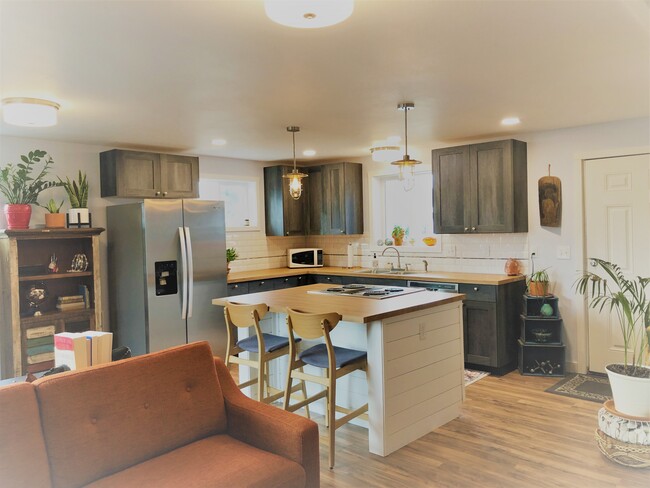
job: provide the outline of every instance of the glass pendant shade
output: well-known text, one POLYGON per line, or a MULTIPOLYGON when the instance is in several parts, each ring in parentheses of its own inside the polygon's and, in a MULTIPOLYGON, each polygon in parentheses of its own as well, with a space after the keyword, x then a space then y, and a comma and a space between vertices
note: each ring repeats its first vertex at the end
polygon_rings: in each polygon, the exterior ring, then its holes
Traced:
POLYGON ((298 171, 296 167, 295 144, 295 133, 301 129, 296 126, 288 126, 286 131, 292 132, 293 148, 293 170, 289 173, 282 176, 288 179, 290 196, 295 200, 299 199, 302 193, 302 179, 308 177, 308 175, 298 171))
POLYGON ((57 119, 59 104, 47 100, 31 98, 7 98, 2 100, 3 120, 8 124, 27 127, 47 127, 57 125, 57 119))
POLYGON ((411 159, 408 153, 408 133, 407 116, 408 110, 414 109, 414 104, 410 102, 407 102, 398 104, 398 109, 404 110, 405 116, 405 153, 402 159, 390 163, 399 167, 399 178, 403 185, 404 191, 409 191, 413 189, 415 181, 414 180, 415 177, 414 166, 421 164, 422 161, 411 159))

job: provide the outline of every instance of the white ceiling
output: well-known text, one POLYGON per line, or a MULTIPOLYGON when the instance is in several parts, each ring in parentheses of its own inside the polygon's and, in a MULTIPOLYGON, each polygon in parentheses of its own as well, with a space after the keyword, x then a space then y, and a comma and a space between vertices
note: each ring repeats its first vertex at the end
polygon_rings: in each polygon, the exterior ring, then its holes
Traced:
POLYGON ((366 156, 373 143, 392 135, 403 135, 403 114, 395 108, 400 101, 413 101, 417 107, 409 115, 409 153, 423 159, 432 147, 467 140, 602 122, 650 115, 650 10, 645 0, 563 1, 511 1, 357 0, 353 16, 337 26, 309 31, 278 26, 265 17, 262 1, 249 0, 229 1, 17 1, 0 0, 0 95, 49 98, 61 104, 59 125, 39 130, 0 125, 0 134, 54 140, 269 161, 291 156, 291 137, 284 127, 298 124, 297 149, 316 148, 318 158, 366 156), (523 123, 513 130, 499 126, 502 117, 518 115, 523 123), (210 140, 219 137, 229 140, 226 146, 213 147, 210 140))

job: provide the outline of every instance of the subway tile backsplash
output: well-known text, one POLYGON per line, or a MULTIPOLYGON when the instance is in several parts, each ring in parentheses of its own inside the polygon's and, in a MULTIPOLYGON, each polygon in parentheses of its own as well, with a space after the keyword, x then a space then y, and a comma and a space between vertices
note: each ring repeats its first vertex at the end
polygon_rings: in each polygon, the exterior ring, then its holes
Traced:
MULTIPOLYGON (((373 253, 377 254, 381 267, 387 266, 390 261, 397 267, 396 255, 393 250, 380 257, 386 246, 378 246, 376 240, 366 235, 334 236, 266 237, 262 232, 233 232, 226 235, 227 246, 236 248, 239 255, 238 259, 230 264, 232 272, 286 267, 286 250, 290 248, 311 247, 322 248, 324 252, 324 265, 329 266, 348 266, 348 244, 353 243, 353 266, 371 267, 373 253)), ((526 272, 528 263, 528 235, 524 233, 506 234, 446 235, 437 236, 442 244, 434 249, 404 245, 399 247, 402 265, 408 263, 411 269, 424 270, 423 260, 427 259, 429 271, 477 272, 503 274, 505 263, 508 258, 515 258, 520 260, 523 272, 526 272)))

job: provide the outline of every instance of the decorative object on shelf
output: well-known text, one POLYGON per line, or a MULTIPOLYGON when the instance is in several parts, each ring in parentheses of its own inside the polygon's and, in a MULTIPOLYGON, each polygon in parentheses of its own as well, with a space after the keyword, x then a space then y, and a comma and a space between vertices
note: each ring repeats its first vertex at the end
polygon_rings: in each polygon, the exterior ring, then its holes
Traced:
POLYGON ((233 261, 238 258, 238 254, 235 248, 234 247, 226 248, 227 273, 229 273, 231 268, 230 267, 229 263, 233 261))
POLYGON ((535 338, 536 342, 541 343, 546 343, 550 341, 552 334, 551 330, 545 329, 533 329, 532 331, 533 335, 535 338))
POLYGON ((387 246, 389 246, 393 245, 393 240, 389 238, 387 238, 384 240, 384 244, 387 246))
POLYGON ((285 26, 297 28, 321 28, 337 24, 344 21, 353 13, 354 7, 354 0, 330 0, 326 1, 318 0, 295 0, 291 1, 281 0, 265 0, 264 5, 266 14, 272 21, 285 26))
POLYGON ((7 199, 4 209, 8 229, 28 229, 32 211, 31 204, 38 204, 37 200, 40 193, 49 188, 60 185, 56 182, 45 179, 55 161, 43 150, 34 150, 25 155, 21 155, 22 162, 15 165, 10 163, 0 170, 0 191, 7 199), (43 160, 43 167, 39 173, 35 174, 35 165, 43 160))
POLYGON ((70 204, 72 208, 68 211, 68 227, 74 227, 91 226, 91 220, 88 208, 87 208, 89 188, 86 174, 79 171, 77 180, 70 180, 67 176, 65 182, 59 178, 61 186, 63 186, 69 198, 70 204))
POLYGON ((47 299, 49 295, 47 288, 44 282, 38 282, 30 285, 30 287, 25 296, 26 302, 28 309, 28 315, 39 316, 42 314, 40 307, 47 299))
POLYGON ((437 242, 437 239, 434 237, 424 237, 422 240, 425 245, 430 246, 435 246, 437 242))
POLYGON ((541 305, 540 310, 540 315, 544 317, 552 317, 554 314, 554 310, 551 304, 547 303, 545 303, 541 305))
POLYGON ((3 113, 3 120, 8 124, 26 127, 49 127, 57 124, 57 117, 60 106, 58 103, 43 99, 23 97, 13 97, 2 99, 3 113))
POLYGON ((48 271, 51 273, 58 273, 59 269, 57 261, 59 260, 56 256, 56 254, 52 254, 50 258, 50 262, 48 266, 48 271))
POLYGON ((66 228, 66 218, 65 214, 60 213, 60 210, 63 205, 64 201, 59 204, 58 205, 52 197, 46 205, 39 205, 49 211, 45 216, 45 224, 46 228, 66 228))
POLYGON ((391 235, 393 237, 395 246, 401 246, 406 233, 405 229, 398 225, 396 225, 393 229, 391 235))
POLYGON ((413 189, 415 183, 414 168, 416 165, 421 164, 421 161, 411 159, 408 153, 408 130, 407 117, 408 111, 414 109, 414 103, 410 102, 405 102, 398 104, 398 109, 404 111, 405 119, 405 153, 402 159, 391 162, 391 164, 399 167, 399 178, 402 182, 405 191, 409 191, 413 189))
POLYGON ((515 276, 521 274, 521 264, 517 259, 513 258, 509 258, 506 262, 504 267, 504 271, 506 275, 511 276, 515 276))
POLYGON ((72 272, 85 272, 88 267, 88 260, 85 254, 79 253, 80 254, 75 254, 72 260, 71 267, 69 271, 72 272))
POLYGON ((589 307, 602 312, 615 313, 618 319, 624 348, 624 364, 609 364, 605 367, 612 389, 615 408, 619 413, 650 419, 650 369, 647 365, 650 360, 650 303, 647 293, 650 277, 638 277, 629 280, 618 265, 598 258, 591 258, 590 262, 592 266, 600 268, 604 278, 594 272, 584 271, 582 275, 575 283, 576 292, 587 298, 589 307))
POLYGON ((548 164, 548 176, 541 177, 538 181, 538 193, 539 203, 540 225, 550 227, 561 227, 561 212, 562 208, 561 189, 561 183, 560 179, 550 175, 552 165, 548 164))
POLYGON ((295 200, 299 199, 302 193, 303 186, 302 185, 302 179, 308 177, 308 175, 297 170, 296 165, 295 135, 295 133, 300 131, 300 128, 296 126, 288 126, 286 130, 292 133, 293 149, 293 169, 291 173, 283 175, 283 178, 287 178, 289 181, 289 189, 291 197, 295 200))
POLYGON ((548 376, 565 376, 565 351, 566 347, 562 342, 563 321, 559 314, 556 297, 538 296, 533 296, 526 294, 523 301, 523 312, 521 316, 521 332, 519 340, 519 372, 523 375, 548 376), (541 310, 545 305, 550 305, 552 316, 541 316, 541 310))
POLYGON ((548 267, 544 269, 533 273, 528 277, 527 284, 527 295, 532 296, 543 297, 549 295, 549 284, 550 280, 547 271, 548 267))

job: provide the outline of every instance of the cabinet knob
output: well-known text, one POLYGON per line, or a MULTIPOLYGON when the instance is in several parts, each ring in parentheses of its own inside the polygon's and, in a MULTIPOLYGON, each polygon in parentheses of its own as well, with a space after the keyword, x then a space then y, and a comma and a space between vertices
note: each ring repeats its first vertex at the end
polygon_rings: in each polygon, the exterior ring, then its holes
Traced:
POLYGON ((289 282, 289 280, 290 279, 286 278, 284 280, 285 284, 287 282, 289 282))
POLYGON ((259 284, 259 286, 263 286, 265 282, 263 281, 262 280, 259 284))
POLYGON ((477 230, 476 227, 472 227, 472 231, 475 232, 477 230))
POLYGON ((238 288, 238 285, 236 284, 232 287, 236 289, 238 288))
POLYGON ((479 291, 479 287, 473 287, 473 291, 477 292, 479 291))
POLYGON ((288 230, 285 234, 286 235, 288 236, 289 234, 288 230))
POLYGON ((466 226, 464 229, 464 232, 468 232, 469 230, 468 226, 467 228, 466 226))
POLYGON ((340 233, 343 234, 346 232, 343 230, 341 230, 340 233))
POLYGON ((164 191, 166 192, 163 192, 163 196, 167 196, 168 192, 164 191))
POLYGON ((155 194, 155 196, 160 196, 161 194, 161 192, 160 191, 156 191, 155 194))

